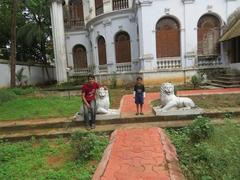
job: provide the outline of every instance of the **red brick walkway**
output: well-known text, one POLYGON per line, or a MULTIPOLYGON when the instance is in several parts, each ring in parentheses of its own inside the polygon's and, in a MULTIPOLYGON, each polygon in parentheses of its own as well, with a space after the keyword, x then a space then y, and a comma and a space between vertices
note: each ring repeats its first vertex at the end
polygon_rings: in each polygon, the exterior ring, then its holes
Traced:
MULTIPOLYGON (((129 113, 133 114, 136 113, 136 108, 135 101, 133 97, 133 95, 125 95, 124 97, 123 95, 122 102, 120 108, 121 113, 129 113)), ((155 92, 153 93, 146 93, 146 96, 144 100, 143 111, 145 113, 153 112, 152 111, 152 109, 150 105, 151 101, 156 100, 154 99, 159 99, 160 97, 160 93, 155 92)))
MULTIPOLYGON (((183 96, 200 95, 219 94, 225 94, 236 93, 240 93, 240 88, 227 88, 223 89, 212 89, 194 90, 190 90, 178 91, 177 94, 179 96, 183 96)), ((136 111, 136 104, 135 106, 133 95, 125 95, 122 100, 120 108, 121 113, 124 114, 130 114, 134 115, 136 111)), ((160 92, 155 92, 151 93, 146 93, 145 103, 143 107, 143 111, 146 115, 147 114, 152 112, 152 109, 150 105, 151 101, 155 100, 160 98, 160 92)))
POLYGON ((112 134, 109 146, 105 152, 103 158, 94 175, 93 180, 168 180, 172 179, 179 180, 184 179, 180 169, 175 149, 162 129, 158 128, 140 128, 138 129, 123 129, 117 130, 112 134))

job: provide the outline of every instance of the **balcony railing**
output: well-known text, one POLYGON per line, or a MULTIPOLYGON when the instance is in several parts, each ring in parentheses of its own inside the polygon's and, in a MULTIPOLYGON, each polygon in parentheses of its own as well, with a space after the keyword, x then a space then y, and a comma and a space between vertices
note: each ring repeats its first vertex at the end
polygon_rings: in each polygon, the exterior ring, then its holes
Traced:
POLYGON ((198 56, 197 61, 197 66, 200 67, 206 67, 217 66, 222 65, 222 62, 220 56, 216 55, 210 55, 208 56, 198 56))
POLYGON ((71 7, 67 6, 64 6, 64 22, 65 30, 81 30, 85 28, 84 17, 79 16, 77 12, 74 8, 70 6, 71 7))
POLYGON ((157 68, 160 69, 177 69, 182 67, 181 62, 181 58, 179 57, 172 58, 172 57, 170 58, 161 58, 157 60, 157 68))
POLYGON ((105 65, 100 65, 98 66, 99 70, 99 73, 107 73, 108 72, 107 65, 108 64, 103 64, 105 65))
POLYGON ((74 73, 84 74, 88 74, 89 73, 89 69, 87 68, 74 68, 74 73))
POLYGON ((128 0, 113 0, 112 4, 113 2, 113 10, 116 10, 125 9, 129 7, 128 2, 128 0))
POLYGON ((92 74, 93 74, 95 70, 95 66, 90 66, 86 68, 74 68, 72 73, 82 74, 86 75, 91 73, 92 74))
POLYGON ((131 71, 131 63, 130 62, 128 63, 118 63, 116 64, 116 68, 117 72, 124 72, 131 71))
POLYGON ((85 28, 84 20, 78 19, 65 19, 64 24, 66 30, 81 30, 85 28))

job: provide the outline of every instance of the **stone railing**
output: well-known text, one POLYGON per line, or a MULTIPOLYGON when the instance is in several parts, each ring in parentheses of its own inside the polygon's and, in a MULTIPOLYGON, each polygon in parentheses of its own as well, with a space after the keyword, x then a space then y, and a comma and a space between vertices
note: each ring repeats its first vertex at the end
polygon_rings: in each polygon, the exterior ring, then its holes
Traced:
POLYGON ((108 64, 103 64, 105 65, 100 65, 98 66, 99 70, 99 73, 107 73, 108 72, 107 65, 108 64))
POLYGON ((222 62, 220 56, 214 55, 210 55, 212 56, 198 56, 196 64, 199 67, 206 67, 217 66, 222 65, 222 62))
POLYGON ((116 10, 125 9, 129 7, 128 4, 128 0, 113 0, 112 2, 113 6, 112 4, 113 8, 113 10, 116 10))
POLYGON ((117 72, 122 72, 131 71, 131 62, 126 62, 128 63, 118 63, 116 64, 116 68, 117 72))
POLYGON ((64 22, 65 30, 71 30, 69 31, 74 30, 83 30, 85 27, 84 18, 79 16, 78 15, 78 9, 74 7, 70 6, 65 6, 63 7, 64 17, 64 22))
POLYGON ((92 73, 93 75, 95 68, 94 66, 90 66, 86 68, 75 68, 73 69, 73 73, 82 74, 88 74, 92 73))
POLYGON ((181 58, 179 57, 170 57, 168 58, 161 58, 157 59, 157 68, 160 69, 175 69, 180 68, 182 67, 181 62, 181 58))
POLYGON ((89 69, 87 68, 75 68, 73 69, 74 73, 87 74, 89 73, 89 69))
POLYGON ((84 20, 78 19, 65 19, 64 24, 66 30, 83 30, 85 27, 84 20))

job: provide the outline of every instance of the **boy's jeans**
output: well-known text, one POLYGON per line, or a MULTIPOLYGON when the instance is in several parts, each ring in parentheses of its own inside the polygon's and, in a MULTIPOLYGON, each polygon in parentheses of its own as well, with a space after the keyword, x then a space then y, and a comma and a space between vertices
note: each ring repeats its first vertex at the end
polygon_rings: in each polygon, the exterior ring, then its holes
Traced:
POLYGON ((84 119, 87 127, 89 126, 93 126, 91 125, 95 124, 96 114, 96 102, 97 101, 93 100, 89 103, 91 107, 92 108, 88 108, 85 104, 85 102, 83 106, 84 114, 84 119))

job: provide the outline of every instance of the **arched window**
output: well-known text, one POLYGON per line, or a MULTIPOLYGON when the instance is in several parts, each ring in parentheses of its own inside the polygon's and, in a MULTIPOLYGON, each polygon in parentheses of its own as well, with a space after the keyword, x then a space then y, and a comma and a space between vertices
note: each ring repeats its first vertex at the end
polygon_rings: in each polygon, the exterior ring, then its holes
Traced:
POLYGON ((116 59, 116 63, 132 62, 131 61, 131 52, 130 41, 130 37, 128 33, 126 32, 120 32, 116 34, 115 39, 115 45, 116 59))
POLYGON ((74 68, 75 70, 85 68, 87 68, 87 59, 86 48, 84 46, 80 45, 76 45, 75 47, 74 45, 73 52, 73 60, 74 68))
POLYGON ((98 39, 98 53, 99 61, 99 65, 102 65, 107 64, 106 55, 106 46, 104 37, 100 36, 98 39))
POLYGON ((168 57, 175 57, 180 56, 180 31, 179 24, 175 19, 168 17, 166 17, 159 20, 156 25, 156 50, 157 58, 168 57))
POLYGON ((219 53, 220 49, 218 41, 220 36, 220 23, 217 17, 216 17, 212 15, 204 15, 199 19, 198 24, 197 36, 198 38, 198 55, 202 56, 211 55, 216 55, 219 53))
POLYGON ((96 16, 97 16, 103 13, 103 0, 95 0, 95 8, 96 16))
POLYGON ((84 18, 83 5, 82 0, 70 0, 69 3, 69 7, 70 19, 73 21, 84 22, 84 18))

